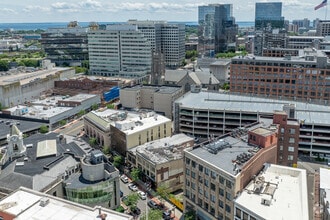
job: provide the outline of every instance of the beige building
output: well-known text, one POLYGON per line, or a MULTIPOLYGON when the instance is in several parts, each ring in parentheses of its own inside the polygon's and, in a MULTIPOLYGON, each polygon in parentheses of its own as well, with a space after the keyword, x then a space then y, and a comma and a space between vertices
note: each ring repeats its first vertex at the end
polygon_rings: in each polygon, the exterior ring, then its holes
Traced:
POLYGON ((127 153, 127 158, 128 162, 134 166, 139 168, 143 172, 145 176, 145 181, 151 180, 152 186, 156 188, 161 185, 168 187, 169 191, 172 192, 183 188, 184 179, 183 158, 183 150, 194 145, 194 139, 184 134, 178 134, 170 137, 163 138, 155 141, 148 142, 144 144, 131 149, 127 153))
POLYGON ((172 132, 172 123, 170 119, 152 112, 134 112, 120 111, 109 109, 94 111, 87 114, 84 118, 84 123, 86 134, 90 137, 94 137, 101 146, 110 146, 112 150, 115 150, 124 155, 128 149, 145 143, 151 141, 166 137, 171 136, 172 132))
POLYGON ((126 88, 120 90, 120 99, 122 106, 126 108, 139 109, 148 109, 156 111, 158 113, 163 114, 167 117, 171 119, 172 117, 172 106, 173 101, 183 95, 183 89, 179 87, 173 86, 151 86, 153 85, 141 86, 137 86, 126 88))
POLYGON ((54 88, 54 82, 66 78, 70 78, 74 76, 75 72, 73 68, 56 68, 49 62, 45 60, 42 65, 42 69, 38 69, 25 67, 20 67, 6 72, 0 75, 0 103, 4 106, 11 107, 15 105, 22 104, 41 96, 45 91, 54 88))

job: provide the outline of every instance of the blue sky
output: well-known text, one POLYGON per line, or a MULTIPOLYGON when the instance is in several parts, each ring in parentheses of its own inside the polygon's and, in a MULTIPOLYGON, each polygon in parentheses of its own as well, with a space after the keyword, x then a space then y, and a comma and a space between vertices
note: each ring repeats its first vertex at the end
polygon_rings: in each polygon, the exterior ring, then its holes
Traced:
MULTIPOLYGON (((133 1, 121 0, 1 0, 0 7, 0 23, 38 22, 66 22, 74 20, 81 21, 94 21, 98 22, 103 21, 127 21, 128 19, 151 20, 186 21, 197 21, 198 6, 213 3, 229 3, 233 4, 234 12, 234 16, 237 21, 254 21, 255 2, 273 2, 265 0, 231 0, 213 1, 183 0, 163 0, 159 1, 155 0, 137 0, 133 1)), ((321 0, 281 0, 283 4, 282 14, 287 20, 307 18, 313 20, 317 18, 324 19, 326 11, 324 7, 314 12, 314 7, 323 1, 321 0)))

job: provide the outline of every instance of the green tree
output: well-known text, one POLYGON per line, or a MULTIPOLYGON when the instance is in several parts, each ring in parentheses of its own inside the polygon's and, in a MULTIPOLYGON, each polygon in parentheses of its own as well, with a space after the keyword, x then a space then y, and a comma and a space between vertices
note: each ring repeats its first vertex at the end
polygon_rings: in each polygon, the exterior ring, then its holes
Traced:
POLYGON ((187 220, 195 220, 196 219, 196 215, 194 210, 190 210, 184 214, 184 219, 187 220))
MULTIPOLYGON (((160 184, 157 188, 156 190, 157 194, 162 198, 160 199, 165 200, 169 198, 170 194, 168 186, 165 184, 160 184)), ((162 201, 163 204, 164 201, 162 201)))
POLYGON ((108 146, 103 146, 103 150, 102 150, 105 155, 108 155, 110 152, 110 147, 108 146))
POLYGON ((114 156, 113 160, 115 161, 113 163, 115 167, 119 168, 121 164, 122 165, 124 161, 124 160, 122 156, 118 155, 117 155, 115 156, 114 156))
POLYGON ((63 126, 67 123, 66 120, 65 121, 64 119, 60 121, 59 124, 61 126, 63 126))
POLYGON ((9 70, 9 66, 8 61, 4 60, 0 60, 0 71, 8 71, 9 70))
POLYGON ((231 88, 230 87, 229 83, 224 83, 224 86, 223 84, 222 89, 227 91, 231 88))
POLYGON ((94 104, 91 106, 92 110, 97 110, 99 106, 99 105, 95 103, 96 104, 94 104))
POLYGON ((109 109, 114 109, 115 107, 115 105, 113 104, 108 104, 105 106, 109 109))
POLYGON ((49 130, 47 126, 45 125, 41 125, 39 129, 40 133, 44 134, 48 132, 49 130))
POLYGON ((119 206, 119 207, 114 210, 118 212, 124 213, 125 209, 121 206, 119 206))
POLYGON ((79 116, 77 117, 80 117, 84 115, 85 113, 86 115, 86 111, 84 110, 80 110, 77 115, 79 116))
POLYGON ((89 139, 89 143, 91 146, 95 146, 97 143, 97 139, 92 137, 92 138, 89 139))
POLYGON ((130 207, 132 210, 132 208, 134 209, 137 205, 139 198, 138 194, 136 193, 130 193, 124 201, 125 205, 130 207))
POLYGON ((140 177, 140 175, 141 171, 137 168, 133 168, 131 172, 131 177, 133 181, 137 181, 140 177))
MULTIPOLYGON (((162 216, 162 211, 157 209, 149 209, 148 211, 148 220, 159 220, 163 219, 162 216)), ((146 213, 145 213, 141 216, 140 220, 145 220, 147 219, 146 217, 146 213)))

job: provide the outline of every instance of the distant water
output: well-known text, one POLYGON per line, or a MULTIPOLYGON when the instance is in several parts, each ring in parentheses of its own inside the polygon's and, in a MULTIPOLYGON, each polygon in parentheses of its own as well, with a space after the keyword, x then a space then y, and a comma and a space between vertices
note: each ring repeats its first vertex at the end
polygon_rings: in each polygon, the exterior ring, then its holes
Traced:
MULTIPOLYGON (((0 30, 12 29, 15 30, 38 30, 36 29, 46 30, 49 28, 63 28, 67 26, 68 22, 51 22, 47 23, 0 23, 0 30)), ((250 27, 254 26, 254 22, 246 21, 237 22, 240 28, 241 27, 250 27)), ((187 25, 198 25, 198 23, 196 22, 168 22, 171 23, 184 23, 187 25)), ((114 24, 123 23, 125 22, 98 22, 98 24, 114 24)), ((89 22, 78 22, 80 26, 85 27, 89 26, 89 22)))

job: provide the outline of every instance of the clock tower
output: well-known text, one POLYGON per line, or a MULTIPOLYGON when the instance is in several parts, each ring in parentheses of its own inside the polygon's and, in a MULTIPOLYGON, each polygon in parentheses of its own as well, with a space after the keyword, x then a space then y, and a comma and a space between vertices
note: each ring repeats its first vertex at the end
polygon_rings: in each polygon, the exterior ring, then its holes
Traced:
POLYGON ((25 156, 26 154, 26 148, 23 143, 23 137, 22 132, 18 129, 16 125, 12 125, 11 129, 10 134, 7 135, 7 144, 8 142, 7 153, 8 157, 12 160, 13 158, 18 157, 25 156))

